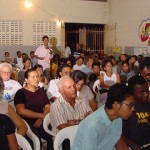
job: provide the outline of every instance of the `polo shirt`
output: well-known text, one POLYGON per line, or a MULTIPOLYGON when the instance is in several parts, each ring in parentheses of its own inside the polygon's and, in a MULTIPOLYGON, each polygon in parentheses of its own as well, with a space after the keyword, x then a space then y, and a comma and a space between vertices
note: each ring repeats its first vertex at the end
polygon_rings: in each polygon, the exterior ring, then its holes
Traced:
POLYGON ((109 119, 106 113, 103 105, 96 111, 83 120, 79 125, 75 138, 72 148, 72 150, 112 150, 115 145, 119 139, 121 135, 122 131, 122 119, 120 118, 116 119, 112 121, 109 119))

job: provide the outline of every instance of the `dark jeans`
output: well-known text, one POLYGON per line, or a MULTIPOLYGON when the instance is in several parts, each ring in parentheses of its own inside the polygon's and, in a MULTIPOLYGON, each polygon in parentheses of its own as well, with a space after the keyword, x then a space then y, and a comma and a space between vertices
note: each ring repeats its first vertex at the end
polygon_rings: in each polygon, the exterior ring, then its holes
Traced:
MULTIPOLYGON (((42 138, 47 141, 47 150, 53 150, 53 140, 51 135, 46 132, 45 131, 43 127, 43 125, 37 128, 33 127, 35 126, 29 125, 33 133, 39 138, 41 147, 42 147, 42 145, 41 138, 42 138)), ((33 143, 29 140, 28 139, 27 137, 27 139, 31 145, 33 148, 33 143)))

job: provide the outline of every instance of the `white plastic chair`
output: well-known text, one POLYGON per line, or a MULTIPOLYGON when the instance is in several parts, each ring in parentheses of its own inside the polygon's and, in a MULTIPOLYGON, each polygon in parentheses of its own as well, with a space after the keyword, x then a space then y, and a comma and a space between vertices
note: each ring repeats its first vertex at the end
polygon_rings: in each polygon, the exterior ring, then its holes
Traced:
POLYGON ((97 88, 98 92, 101 88, 100 87, 100 80, 99 79, 95 81, 93 86, 93 90, 95 94, 99 94, 98 93, 96 90, 97 88))
POLYGON ((50 118, 49 114, 50 116, 49 112, 44 118, 43 123, 43 127, 46 132, 54 137, 56 136, 56 134, 49 130, 48 127, 50 123, 50 118))
POLYGON ((32 140, 34 146, 34 150, 40 150, 40 142, 38 138, 32 131, 30 127, 26 121, 24 120, 25 123, 28 129, 26 135, 27 133, 28 137, 32 140))
POLYGON ((69 139, 70 141, 70 146, 71 148, 75 137, 75 135, 77 131, 78 125, 73 126, 67 127, 59 131, 56 136, 54 140, 54 150, 61 150, 62 148, 61 143, 62 145, 62 143, 65 139, 69 139))
POLYGON ((17 140, 19 146, 24 150, 32 150, 32 149, 28 141, 22 136, 16 133, 15 133, 17 140))

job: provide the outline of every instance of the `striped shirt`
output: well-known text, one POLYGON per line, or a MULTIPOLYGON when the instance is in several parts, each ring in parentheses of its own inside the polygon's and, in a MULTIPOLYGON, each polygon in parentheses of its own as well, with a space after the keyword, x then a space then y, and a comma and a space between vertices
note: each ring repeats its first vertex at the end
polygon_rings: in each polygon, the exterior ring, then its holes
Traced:
POLYGON ((81 100, 83 99, 77 97, 75 101, 74 109, 61 95, 54 103, 52 103, 50 111, 50 122, 52 126, 52 130, 55 134, 56 133, 60 130, 57 127, 62 124, 64 124, 68 122, 66 121, 73 120, 80 120, 84 119, 87 113, 87 112, 92 111, 92 110, 89 105, 88 103, 84 102, 84 100, 81 100))

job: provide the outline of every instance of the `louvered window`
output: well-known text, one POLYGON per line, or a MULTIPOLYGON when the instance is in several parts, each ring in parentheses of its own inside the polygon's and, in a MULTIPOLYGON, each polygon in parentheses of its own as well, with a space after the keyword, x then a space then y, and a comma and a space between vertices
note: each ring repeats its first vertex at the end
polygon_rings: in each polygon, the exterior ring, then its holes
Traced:
POLYGON ((23 21, 21 20, 0 20, 0 45, 22 45, 23 43, 23 21))
POLYGON ((56 35, 56 24, 55 22, 41 21, 34 21, 33 24, 33 45, 41 45, 42 43, 42 38, 45 34, 46 35, 50 38, 55 37, 56 35))

